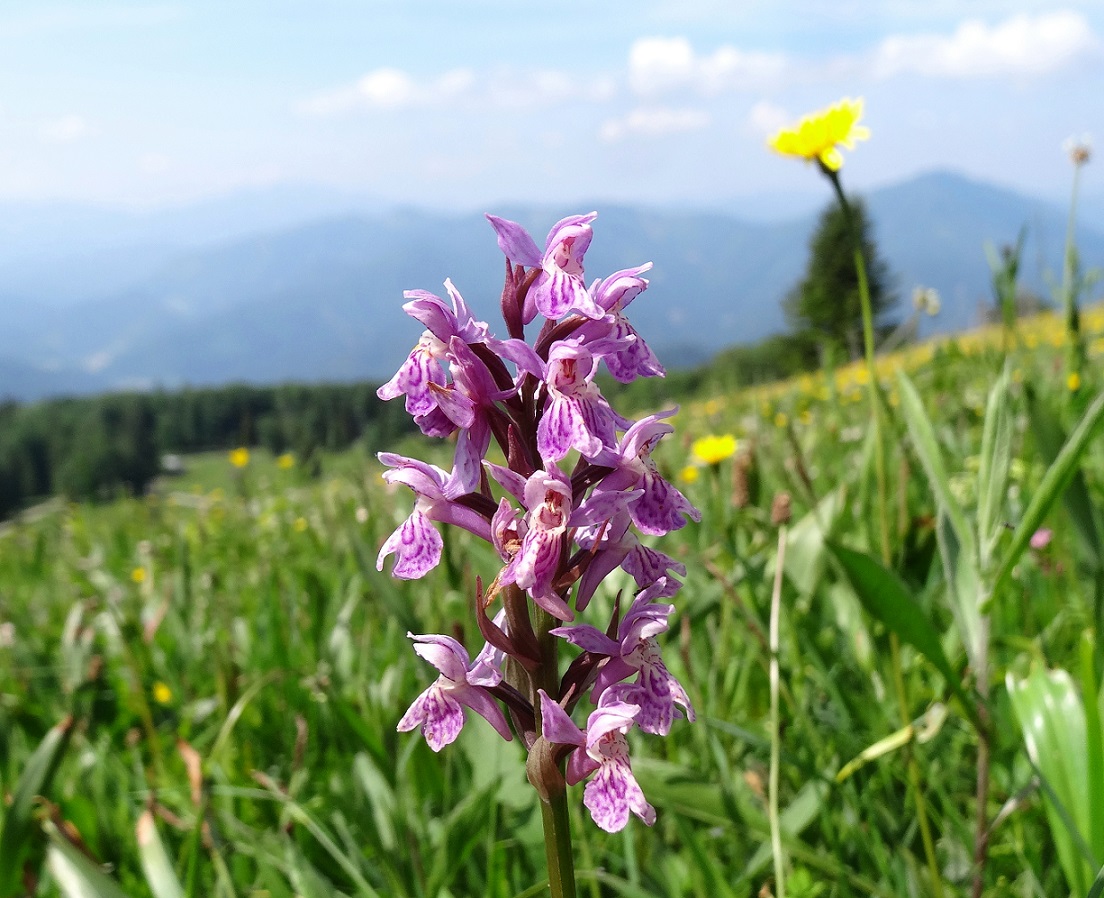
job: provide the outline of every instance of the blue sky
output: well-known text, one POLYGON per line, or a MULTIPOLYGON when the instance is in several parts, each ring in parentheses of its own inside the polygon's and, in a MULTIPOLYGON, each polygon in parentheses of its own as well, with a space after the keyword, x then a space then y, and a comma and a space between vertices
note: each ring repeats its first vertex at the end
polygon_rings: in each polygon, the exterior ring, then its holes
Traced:
MULTIPOLYGON (((1071 176, 1060 146, 1069 135, 1104 134, 1104 3, 793 0, 630 2, 554 5, 504 0, 351 0, 128 3, 7 0, 0 9, 0 200, 59 199, 142 206, 191 201, 244 188, 311 183, 421 205, 475 210, 513 202, 622 202, 697 205, 737 202, 747 195, 822 192, 814 171, 768 153, 764 140, 770 130, 843 96, 863 96, 873 138, 848 157, 844 178, 856 189, 891 182, 931 168, 949 168, 1027 191, 1061 197, 1071 176)), ((1085 172, 1087 190, 1101 184, 1093 164, 1085 172)))

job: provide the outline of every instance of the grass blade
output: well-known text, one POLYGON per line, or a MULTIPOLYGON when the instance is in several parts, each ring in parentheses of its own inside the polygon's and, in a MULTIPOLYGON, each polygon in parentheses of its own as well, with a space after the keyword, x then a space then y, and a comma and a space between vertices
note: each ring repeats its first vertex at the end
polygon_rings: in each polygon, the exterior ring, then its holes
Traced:
POLYGON ((898 390, 900 401, 900 410, 905 420, 914 449, 924 469, 931 489, 941 510, 946 514, 960 545, 971 559, 976 558, 974 533, 961 506, 953 494, 941 451, 933 428, 922 401, 915 387, 903 371, 898 371, 898 390))
POLYGON ((47 864, 62 893, 68 898, 126 898, 125 892, 97 865, 65 838, 51 821, 47 821, 44 828, 50 841, 47 853, 47 864))
POLYGON ((54 775, 68 745, 73 725, 73 719, 70 715, 50 729, 27 761, 17 783, 11 804, 4 815, 3 829, 0 833, 0 897, 21 893, 20 877, 25 850, 36 829, 33 816, 36 799, 48 791, 54 775))
POLYGON ((1044 475, 1006 549, 994 581, 992 595, 997 595, 1010 576, 1013 568, 1027 549, 1031 537, 1041 525, 1056 500, 1061 497, 1077 472, 1081 456, 1091 443, 1104 416, 1104 391, 1092 401, 1085 414, 1044 475))
POLYGON ((938 630, 915 601, 906 586, 895 573, 887 569, 869 555, 829 542, 828 546, 842 566, 860 600, 869 613, 880 621, 902 641, 914 647, 940 672, 970 718, 975 721, 977 713, 973 702, 962 687, 960 675, 955 672, 943 650, 938 630))
POLYGON ((136 827, 136 835, 142 868, 154 898, 184 898, 184 892, 163 844, 155 824, 152 812, 147 809, 140 815, 136 827))
POLYGON ((988 570, 992 553, 997 540, 1003 532, 1000 517, 1007 489, 1011 455, 1011 418, 1008 407, 1008 394, 1009 376, 1007 366, 990 390, 985 415, 977 483, 978 501, 978 522, 979 564, 982 571, 988 570))
MULTIPOLYGON (((1104 568, 1104 547, 1101 543, 1099 527, 1093 505, 1083 473, 1078 467, 1062 495, 1063 503, 1078 534, 1094 566, 1098 569, 1104 568)), ((1047 465, 1053 464, 1067 438, 1060 421, 1047 404, 1039 400, 1034 390, 1028 387, 1026 391, 1028 413, 1031 427, 1039 451, 1047 465)))

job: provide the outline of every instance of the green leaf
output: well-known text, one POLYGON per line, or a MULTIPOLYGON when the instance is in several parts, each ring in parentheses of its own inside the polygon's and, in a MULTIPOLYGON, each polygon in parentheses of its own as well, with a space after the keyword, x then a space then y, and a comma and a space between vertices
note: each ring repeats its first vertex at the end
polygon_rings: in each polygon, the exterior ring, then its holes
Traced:
POLYGON ((147 809, 140 815, 136 827, 136 835, 142 868, 154 898, 183 898, 184 892, 170 860, 155 824, 152 812, 147 809))
POLYGON ((972 721, 977 721, 977 714, 974 704, 961 687, 961 678, 948 661, 942 647, 939 632, 913 598, 907 587, 894 572, 888 570, 869 555, 852 550, 830 541, 828 546, 841 564, 861 602, 870 614, 880 621, 903 642, 913 646, 940 672, 972 721))
POLYGON ((16 785, 12 801, 3 817, 3 829, 0 833, 0 897, 22 893, 20 878, 25 850, 36 831, 33 815, 37 797, 47 792, 69 742, 73 726, 73 717, 67 717, 49 730, 27 761, 16 785))
POLYGON ((976 558, 974 533, 961 506, 953 495, 943 458, 932 425, 914 385, 903 371, 898 371, 899 408, 905 420, 914 449, 921 463, 941 511, 947 516, 959 543, 970 559, 976 558))
POLYGON ((1064 492, 1076 473, 1081 456, 1091 443, 1104 416, 1104 391, 1093 401, 1070 437, 1061 449, 1032 496, 1031 500, 1005 551, 993 583, 992 595, 997 595, 1010 576, 1014 567, 1028 547, 1031 537, 1041 525, 1054 503, 1064 492))
POLYGON ((1100 859, 1087 857, 1090 822, 1090 796, 1087 787, 1088 775, 1086 716, 1080 696, 1069 674, 1064 671, 1036 669, 1028 677, 1018 680, 1010 673, 1005 681, 1029 756, 1045 783, 1045 810, 1062 869, 1073 892, 1078 895, 1087 893, 1093 872, 1099 865, 1100 859))
POLYGON ((125 893, 104 871, 63 836, 51 821, 47 821, 43 827, 51 841, 47 852, 47 865, 61 892, 68 898, 126 898, 125 893))
POLYGON ((979 566, 982 571, 988 570, 993 550, 1004 529, 1000 517, 1006 494, 1011 455, 1011 418, 1008 407, 1008 394, 1009 376, 1007 366, 991 389, 988 397, 977 480, 978 512, 977 526, 979 549, 979 566))

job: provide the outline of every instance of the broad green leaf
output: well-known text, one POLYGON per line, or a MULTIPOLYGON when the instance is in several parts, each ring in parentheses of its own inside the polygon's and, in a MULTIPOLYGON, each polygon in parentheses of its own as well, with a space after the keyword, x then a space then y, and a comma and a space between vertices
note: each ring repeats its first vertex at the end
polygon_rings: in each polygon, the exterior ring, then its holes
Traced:
POLYGON ((1006 494, 1011 455, 1011 439, 1012 431, 1008 397, 1009 374, 1006 367, 991 389, 988 397, 977 481, 978 513, 977 526, 980 570, 988 571, 993 549, 1003 530, 1000 517, 1006 494))
POLYGON ((941 644, 939 632, 910 594, 907 587, 894 572, 888 570, 870 556, 847 548, 830 541, 828 545, 842 566, 867 611, 881 622, 903 642, 913 646, 941 673, 971 719, 976 721, 976 710, 973 702, 966 694, 961 685, 961 677, 955 671, 946 657, 941 644))
POLYGON ((1090 803, 1092 799, 1087 790, 1088 776, 1086 717, 1081 698, 1071 678, 1065 671, 1036 669, 1028 677, 1018 680, 1009 673, 1006 683, 1016 717, 1022 730, 1028 754, 1047 786, 1045 809, 1063 872, 1071 889, 1078 895, 1086 893, 1100 859, 1085 857, 1090 826, 1090 803))
POLYGON ((1081 686, 1086 719, 1086 752, 1088 767, 1088 791, 1091 796, 1096 796, 1096 800, 1090 801, 1089 841, 1091 849, 1099 860, 1104 861, 1104 736, 1099 705, 1094 699, 1098 695, 1100 681, 1095 670, 1095 640, 1091 631, 1085 631, 1082 635, 1080 646, 1081 686))
POLYGON ((93 862, 62 835, 50 820, 43 825, 50 841, 47 853, 47 865, 61 892, 68 898, 126 898, 125 894, 100 866, 93 862))
POLYGON ((992 595, 997 595, 1010 576, 1014 567, 1028 547, 1031 537, 1041 525, 1053 505, 1066 489, 1077 471, 1081 456, 1091 443, 1104 417, 1104 391, 1093 400, 1072 434, 1060 451, 1032 496, 1030 502, 1005 551, 993 583, 992 595))
POLYGON ((929 418, 920 397, 911 381, 903 371, 897 371, 901 413, 905 420, 914 449, 921 463, 941 511, 946 515, 967 558, 976 559, 975 536, 963 509, 952 493, 942 454, 929 418))
MULTIPOLYGON (((1101 542, 1097 518, 1083 473, 1078 466, 1062 496, 1062 500, 1077 533, 1096 569, 1104 568, 1104 546, 1101 542)), ((1040 401, 1034 390, 1029 385, 1026 390, 1028 416, 1038 449, 1047 465, 1052 465, 1066 440, 1066 435, 1060 421, 1046 403, 1040 401)))
POLYGON ((73 724, 73 717, 67 717, 47 732, 41 743, 27 760, 15 788, 12 800, 3 817, 3 829, 0 833, 0 897, 23 893, 20 880, 26 847, 36 830, 33 815, 37 797, 47 792, 69 742, 73 724))
POLYGON ((142 869, 154 898, 183 898, 184 892, 155 824, 152 812, 147 809, 140 815, 136 827, 136 835, 142 869))

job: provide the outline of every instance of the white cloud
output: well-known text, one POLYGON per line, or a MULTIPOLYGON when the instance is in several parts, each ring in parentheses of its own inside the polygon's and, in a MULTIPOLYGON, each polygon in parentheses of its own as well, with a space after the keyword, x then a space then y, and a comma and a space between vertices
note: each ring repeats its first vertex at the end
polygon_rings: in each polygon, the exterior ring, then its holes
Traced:
POLYGON ((451 70, 426 81, 418 82, 406 72, 396 68, 384 67, 367 73, 352 85, 317 94, 300 105, 300 111, 310 115, 326 116, 366 109, 396 109, 417 106, 431 106, 453 101, 470 92, 475 82, 475 77, 470 69, 463 68, 451 70))
POLYGON ((608 120, 600 127, 599 138, 606 142, 614 142, 633 136, 655 137, 701 129, 707 126, 711 120, 707 112, 696 109, 677 109, 661 107, 638 109, 621 118, 608 120))
POLYGON ((755 103, 748 112, 747 124, 751 131, 760 136, 767 137, 772 135, 789 123, 792 117, 785 109, 767 100, 762 100, 755 103))
POLYGON ((1085 17, 1075 11, 1054 11, 1033 16, 1021 13, 991 27, 979 20, 964 21, 950 36, 930 34, 889 36, 879 46, 873 56, 873 71, 881 77, 910 72, 928 76, 953 77, 976 77, 1024 74, 1043 74, 1059 69, 1099 46, 1099 41, 1085 17))
POLYGON ((784 54, 740 50, 727 44, 706 55, 697 54, 688 39, 681 37, 649 37, 634 41, 629 53, 629 84, 636 93, 647 96, 674 90, 692 90, 705 95, 748 88, 778 80, 785 75, 789 66, 787 58, 784 54))
POLYGON ((71 114, 45 123, 41 129, 41 135, 44 140, 51 143, 69 143, 90 135, 92 131, 86 119, 79 115, 71 114))
POLYGON ((562 71, 552 70, 525 71, 501 69, 477 77, 472 70, 465 68, 452 70, 434 78, 419 81, 403 70, 392 68, 381 68, 368 73, 352 85, 319 94, 300 104, 299 110, 307 115, 327 116, 356 111, 434 106, 460 101, 489 107, 517 109, 556 105, 573 101, 602 102, 616 95, 616 85, 612 78, 599 76, 583 79, 562 71))

